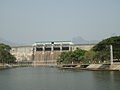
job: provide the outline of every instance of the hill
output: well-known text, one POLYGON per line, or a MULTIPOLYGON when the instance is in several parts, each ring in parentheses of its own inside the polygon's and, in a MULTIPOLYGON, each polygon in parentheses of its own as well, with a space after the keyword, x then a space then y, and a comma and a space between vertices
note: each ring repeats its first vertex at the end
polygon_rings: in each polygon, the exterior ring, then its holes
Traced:
POLYGON ((72 42, 75 44, 95 44, 99 42, 98 40, 89 40, 91 41, 86 40, 83 38, 79 36, 77 37, 72 38, 72 42))

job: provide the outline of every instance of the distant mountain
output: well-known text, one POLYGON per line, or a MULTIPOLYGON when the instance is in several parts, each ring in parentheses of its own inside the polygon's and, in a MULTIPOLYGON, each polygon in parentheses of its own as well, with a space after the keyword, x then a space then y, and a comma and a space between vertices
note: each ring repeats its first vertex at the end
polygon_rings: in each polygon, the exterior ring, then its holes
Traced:
POLYGON ((14 46, 24 46, 22 44, 12 43, 14 42, 8 41, 0 37, 0 43, 3 43, 7 45, 14 46))
POLYGON ((76 44, 95 44, 99 42, 100 41, 94 40, 88 41, 79 36, 78 37, 74 37, 72 40, 73 43, 76 44))

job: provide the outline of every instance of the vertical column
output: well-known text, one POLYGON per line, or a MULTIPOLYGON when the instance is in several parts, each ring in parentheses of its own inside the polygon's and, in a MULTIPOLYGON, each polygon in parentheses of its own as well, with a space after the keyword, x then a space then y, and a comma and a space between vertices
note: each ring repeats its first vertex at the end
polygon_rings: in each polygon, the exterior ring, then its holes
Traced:
POLYGON ((33 62, 34 60, 35 52, 34 54, 35 50, 35 47, 33 47, 32 50, 32 58, 33 62))
POLYGON ((43 49, 42 54, 43 54, 42 57, 41 62, 42 60, 42 64, 45 64, 46 60, 45 62, 45 45, 42 46, 43 49))
POLYGON ((33 66, 35 66, 36 65, 35 60, 35 58, 36 46, 33 46, 33 50, 32 48, 33 54, 33 58, 32 56, 33 62, 33 66))
POLYGON ((60 52, 62 52, 62 45, 60 45, 60 52))
POLYGON ((110 54, 111 62, 111 66, 113 63, 113 48, 111 44, 110 47, 110 54))
POLYGON ((41 54, 44 54, 45 50, 45 46, 41 47, 43 48, 43 53, 41 54))
POLYGON ((69 51, 71 51, 71 46, 69 44, 69 51))
POLYGON ((54 49, 52 44, 51 49, 51 54, 53 54, 53 51, 54 49))
POLYGON ((53 45, 55 44, 52 44, 51 49, 51 53, 50 58, 51 58, 50 62, 51 64, 54 59, 54 53, 53 55, 54 51, 54 46, 53 45))

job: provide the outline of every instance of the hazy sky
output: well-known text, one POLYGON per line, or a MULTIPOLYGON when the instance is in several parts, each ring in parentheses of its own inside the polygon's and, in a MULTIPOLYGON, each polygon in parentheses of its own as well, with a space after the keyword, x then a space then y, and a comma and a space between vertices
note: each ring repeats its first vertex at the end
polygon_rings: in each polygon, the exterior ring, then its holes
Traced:
POLYGON ((15 42, 24 43, 33 43, 37 41, 60 40, 71 40, 73 37, 80 36, 87 40, 100 40, 107 37, 111 36, 113 34, 120 35, 120 0, 0 0, 0 37, 5 38, 3 39, 10 40, 15 42))

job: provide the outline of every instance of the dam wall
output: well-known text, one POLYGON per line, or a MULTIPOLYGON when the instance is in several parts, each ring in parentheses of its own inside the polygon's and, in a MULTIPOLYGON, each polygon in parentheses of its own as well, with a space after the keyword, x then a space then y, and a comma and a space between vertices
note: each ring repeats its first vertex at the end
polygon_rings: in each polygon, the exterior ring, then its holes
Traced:
POLYGON ((68 51, 73 51, 77 49, 78 48, 80 48, 84 50, 89 50, 95 45, 93 44, 80 44, 78 45, 56 45, 58 46, 54 45, 47 45, 49 46, 44 45, 40 46, 41 45, 37 46, 22 46, 12 47, 11 52, 11 54, 15 56, 17 60, 15 61, 20 62, 34 62, 34 64, 57 64, 57 59, 58 59, 61 52, 68 51))
POLYGON ((31 46, 15 46, 17 47, 12 47, 11 51, 10 51, 12 55, 14 55, 15 56, 17 60, 15 61, 32 61, 33 59, 33 47, 31 46))
POLYGON ((36 63, 37 64, 56 64, 57 62, 57 60, 61 52, 59 51, 51 51, 53 52, 49 51, 43 51, 45 52, 36 51, 34 56, 34 60, 36 63))

